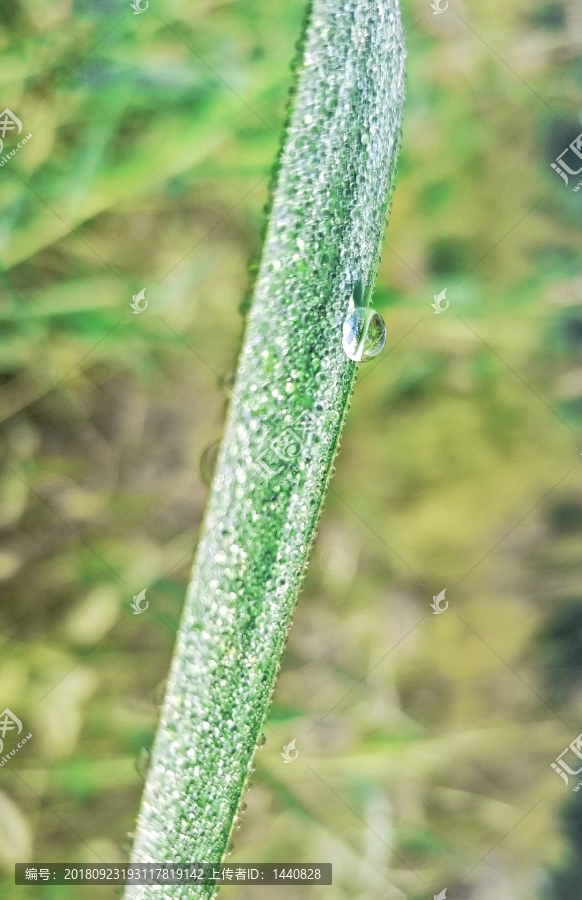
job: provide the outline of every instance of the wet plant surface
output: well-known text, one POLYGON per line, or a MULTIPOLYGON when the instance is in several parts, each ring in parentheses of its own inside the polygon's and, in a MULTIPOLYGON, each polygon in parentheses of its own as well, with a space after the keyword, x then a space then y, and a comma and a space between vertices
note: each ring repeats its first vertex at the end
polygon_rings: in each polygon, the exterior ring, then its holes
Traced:
MULTIPOLYGON (((354 375, 353 359, 370 359, 381 349, 383 333, 376 314, 357 307, 364 317, 351 355, 346 353, 344 320, 363 284, 374 283, 395 167, 404 97, 404 50, 398 6, 319 2, 314 5, 307 27, 286 144, 293 146, 292 158, 283 152, 257 282, 206 518, 185 607, 132 855, 134 862, 163 859, 221 861, 252 764, 253 752, 275 683, 292 614, 319 515, 354 375)), ((165 888, 166 896, 211 896, 211 886, 165 888)), ((131 887, 129 897, 144 893, 131 887)))
MULTIPOLYGON (((244 815, 229 861, 332 861, 335 875, 327 897, 427 900, 447 889, 447 899, 579 900, 580 799, 549 766, 581 731, 579 627, 580 509, 580 200, 549 165, 577 137, 581 100, 578 25, 571 4, 524 8, 511 1, 443 12, 403 3, 408 59, 408 85, 398 183, 372 304, 387 324, 386 350, 361 367, 308 573, 295 616, 244 815), (449 608, 437 616, 430 603, 445 589, 449 608), (448 308, 438 315, 431 303, 447 287, 448 308)), ((258 257, 271 167, 278 154, 304 3, 151 7, 141 15, 117 3, 40 4, 22 0, 0 11, 7 74, 2 101, 34 136, 0 170, 2 289, 0 303, 1 521, 0 711, 9 707, 33 736, 0 771, 0 857, 2 897, 112 898, 114 887, 14 887, 14 860, 89 862, 127 860, 190 571, 237 363, 249 297, 248 261, 258 257), (145 287, 146 310, 136 315, 129 303, 145 287), (137 615, 130 603, 146 588, 147 610, 137 615)), ((314 896, 323 888, 269 888, 269 897, 314 896)), ((254 900, 260 889, 231 886, 221 895, 254 900)), ((6 151, 22 138, 5 135, 6 151)))

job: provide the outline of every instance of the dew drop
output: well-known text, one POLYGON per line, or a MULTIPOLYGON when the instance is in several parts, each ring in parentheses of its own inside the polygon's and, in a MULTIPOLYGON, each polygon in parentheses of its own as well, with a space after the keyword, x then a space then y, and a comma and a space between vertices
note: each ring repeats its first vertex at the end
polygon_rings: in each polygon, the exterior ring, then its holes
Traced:
POLYGON ((135 766, 136 770, 142 777, 146 777, 150 766, 152 755, 152 751, 146 747, 142 747, 140 750, 135 762, 135 766))
POLYGON ((157 706, 161 706, 164 700, 166 688, 166 679, 157 684, 152 693, 152 697, 154 701, 157 706))
POLYGON ((134 841, 134 832, 127 832, 122 843, 122 848, 125 852, 130 853, 133 847, 134 841))
POLYGON ((382 318, 375 310, 357 307, 348 313, 343 324, 343 335, 342 342, 343 350, 350 359, 357 362, 365 362, 371 360, 381 352, 385 345, 386 339, 386 328, 382 318))
POLYGON ((216 466, 221 440, 215 440, 206 446, 201 455, 199 465, 200 474, 205 485, 210 487, 216 466))

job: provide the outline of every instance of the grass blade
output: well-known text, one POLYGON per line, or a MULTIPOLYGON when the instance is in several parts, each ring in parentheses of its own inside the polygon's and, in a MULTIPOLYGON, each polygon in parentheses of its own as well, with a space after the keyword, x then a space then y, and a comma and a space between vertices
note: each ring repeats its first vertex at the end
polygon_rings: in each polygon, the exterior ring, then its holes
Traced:
MULTIPOLYGON (((219 862, 223 857, 278 671, 293 610, 324 496, 356 368, 342 351, 342 326, 354 290, 367 303, 377 268, 398 147, 404 90, 404 57, 402 28, 396 0, 355 0, 338 6, 333 0, 316 0, 309 16, 292 111, 240 365, 201 540, 185 607, 133 848, 133 861, 219 862)), ((140 897, 211 897, 213 886, 141 888, 140 897)), ((127 897, 138 896, 136 889, 128 888, 127 897)))

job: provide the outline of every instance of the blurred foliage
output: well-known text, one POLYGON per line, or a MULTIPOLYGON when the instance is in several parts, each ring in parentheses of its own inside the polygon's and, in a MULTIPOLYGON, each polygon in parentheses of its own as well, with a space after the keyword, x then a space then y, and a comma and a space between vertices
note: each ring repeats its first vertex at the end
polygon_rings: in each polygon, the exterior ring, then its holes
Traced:
MULTIPOLYGON (((471 8, 460 0, 436 17, 427 2, 406 1, 410 79, 400 172, 374 305, 385 315, 390 340, 384 358, 361 370, 334 480, 296 619, 233 860, 334 862, 334 883, 325 896, 377 900, 431 897, 447 886, 452 899, 577 900, 582 869, 582 810, 548 765, 582 729, 582 599, 579 582, 582 499, 577 442, 582 416, 582 206, 548 165, 580 131, 582 22, 577 4, 494 0, 471 8), (434 618, 429 599, 446 586, 450 607, 434 618), (446 286, 451 308, 435 317, 429 303, 446 286), (285 766, 278 753, 294 737, 301 755, 285 766)), ((0 11, 2 103, 19 117, 32 138, 1 170, 0 414, 4 425, 0 458, 1 606, 0 709, 11 708, 34 737, 0 773, 0 859, 3 898, 114 898, 114 888, 14 888, 13 861, 125 860, 143 783, 143 751, 151 742, 242 330, 239 309, 249 289, 248 262, 257 257, 270 169, 277 157, 303 3, 248 0, 244 4, 153 0, 142 16, 121 0, 6 0, 0 11), (128 604, 146 586, 149 609, 138 617, 128 604), (145 286, 148 310, 135 316, 128 303, 145 286)), ((311 889, 286 888, 269 896, 316 896, 311 889)), ((238 887, 237 900, 251 898, 251 889, 238 887)))

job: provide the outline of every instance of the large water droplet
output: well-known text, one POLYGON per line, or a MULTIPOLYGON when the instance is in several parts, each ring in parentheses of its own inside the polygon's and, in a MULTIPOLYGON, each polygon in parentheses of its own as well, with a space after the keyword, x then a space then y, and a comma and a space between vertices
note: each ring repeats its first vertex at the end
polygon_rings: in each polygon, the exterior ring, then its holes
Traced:
POLYGON ((345 353, 352 360, 358 362, 366 362, 378 355, 385 346, 386 338, 386 329, 383 319, 375 310, 362 307, 357 307, 348 313, 343 324, 343 332, 342 345, 345 353))
POLYGON ((200 473, 205 486, 210 487, 216 466, 221 441, 220 439, 212 442, 206 446, 201 455, 199 465, 200 473))
POLYGON ((152 756, 152 750, 142 746, 135 761, 135 769, 141 776, 146 779, 151 762, 152 756))

